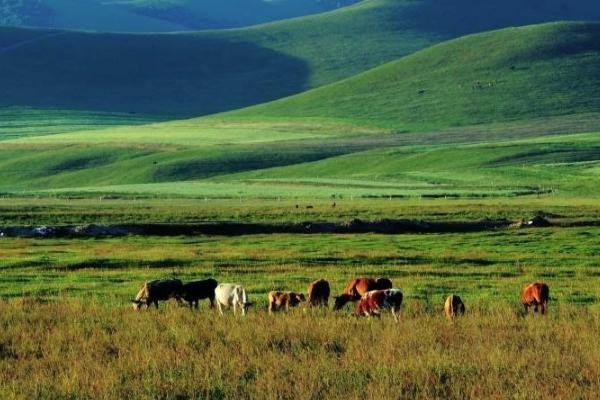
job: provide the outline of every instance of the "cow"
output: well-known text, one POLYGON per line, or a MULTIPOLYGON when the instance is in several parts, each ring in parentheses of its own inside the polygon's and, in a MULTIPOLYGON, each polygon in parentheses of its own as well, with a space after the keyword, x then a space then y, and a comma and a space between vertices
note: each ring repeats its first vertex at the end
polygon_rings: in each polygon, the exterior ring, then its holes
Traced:
POLYGON ((373 290, 377 290, 392 289, 392 281, 386 278, 379 278, 375 279, 371 278, 356 278, 348 283, 342 294, 338 296, 334 296, 335 301, 334 306, 334 310, 339 310, 345 306, 349 301, 358 301, 366 293, 373 290))
POLYGON ((465 312, 465 305, 461 299, 458 295, 452 294, 446 300, 444 306, 444 311, 447 318, 451 319, 457 316, 463 315, 465 312))
POLYGON ((289 292, 275 291, 271 291, 268 295, 269 306, 268 310, 271 315, 274 311, 279 311, 285 308, 287 311, 291 308, 295 307, 302 303, 306 301, 306 296, 302 293, 289 292))
POLYGON ((209 299, 210 303, 210 309, 214 308, 215 292, 218 282, 214 279, 207 279, 203 280, 190 282, 183 285, 181 297, 187 302, 190 307, 199 308, 199 300, 204 299, 209 299))
POLYGON ((180 305, 181 303, 181 296, 183 285, 179 279, 164 279, 162 280, 154 280, 146 282, 139 291, 134 301, 132 301, 134 309, 138 310, 145 306, 149 308, 153 302, 158 310, 159 301, 164 301, 175 298, 180 305))
POLYGON ((390 310, 396 322, 399 322, 401 307, 403 299, 403 295, 400 289, 392 288, 394 289, 376 290, 369 291, 363 295, 356 306, 354 316, 373 316, 380 317, 381 311, 386 310, 390 310))
POLYGON ((323 279, 319 279, 311 283, 308 288, 308 303, 311 307, 322 306, 327 307, 330 294, 330 287, 329 282, 323 279))
POLYGON ((223 315, 223 308, 233 308, 234 316, 236 313, 236 308, 240 307, 242 315, 245 315, 248 309, 253 303, 247 297, 245 290, 242 285, 222 283, 217 286, 215 290, 215 297, 218 309, 221 315, 223 315))
POLYGON ((522 292, 521 297, 521 301, 524 307, 526 313, 529 311, 529 307, 533 306, 534 312, 537 312, 539 306, 541 309, 541 314, 545 314, 548 310, 549 294, 549 288, 547 284, 539 282, 535 282, 525 287, 522 292))

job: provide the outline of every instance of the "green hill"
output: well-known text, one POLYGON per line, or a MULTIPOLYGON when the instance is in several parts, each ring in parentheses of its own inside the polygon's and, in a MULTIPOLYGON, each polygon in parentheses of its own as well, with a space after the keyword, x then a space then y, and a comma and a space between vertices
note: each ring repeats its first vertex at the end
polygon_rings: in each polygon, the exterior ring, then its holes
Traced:
POLYGON ((108 32, 155 32, 229 28, 253 25, 270 21, 318 13, 337 8, 358 1, 356 0, 335 1, 329 0, 277 0, 273 1, 255 0, 0 0, 0 25, 13 26, 31 26, 62 29, 78 29, 108 32))
POLYGON ((473 32, 503 26, 559 19, 600 19, 600 6, 596 2, 586 1, 560 8, 557 1, 538 2, 510 0, 502 3, 487 1, 474 3, 470 0, 457 0, 449 6, 435 0, 370 0, 332 12, 241 29, 158 35, 103 34, 67 32, 49 37, 47 31, 40 31, 38 39, 23 41, 22 37, 36 35, 30 31, 12 28, 0 28, 0 106, 21 106, 99 111, 170 114, 181 116, 203 115, 240 108, 277 99, 349 77, 441 41, 473 32))
POLYGON ((106 193, 171 193, 200 196, 321 196, 341 195, 372 196, 479 196, 537 194, 556 187, 563 193, 592 196, 598 183, 600 97, 599 89, 600 24, 555 23, 519 28, 513 28, 461 38, 419 52, 344 81, 272 103, 215 116, 146 125, 27 137, 0 142, 1 191, 52 189, 106 193))
POLYGON ((95 0, 0 0, 0 25, 9 26, 24 26, 69 29, 81 29, 99 31, 162 32, 178 30, 182 30, 182 26, 165 21, 133 13, 126 9, 105 4, 95 0))
POLYGON ((507 29, 464 37, 432 47, 351 78, 292 97, 232 113, 236 116, 321 118, 339 119, 362 124, 388 127, 398 130, 424 130, 568 114, 600 112, 600 24, 568 23, 549 24, 507 29))

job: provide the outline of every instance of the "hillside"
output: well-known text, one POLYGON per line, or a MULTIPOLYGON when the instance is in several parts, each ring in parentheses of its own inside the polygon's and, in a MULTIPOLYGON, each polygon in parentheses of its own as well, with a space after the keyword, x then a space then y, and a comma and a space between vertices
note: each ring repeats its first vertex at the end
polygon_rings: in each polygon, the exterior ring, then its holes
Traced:
POLYGON ((457 39, 422 51, 347 80, 269 104, 215 116, 140 126, 26 137, 0 143, 0 170, 3 190, 64 189, 96 193, 156 193, 214 197, 259 196, 347 196, 507 196, 554 193, 554 187, 569 195, 594 196, 598 181, 600 99, 599 95, 600 24, 557 23, 511 28, 457 39))
POLYGON ((351 78, 289 98, 232 113, 236 116, 324 118, 338 119, 371 125, 389 127, 399 131, 414 130, 426 130, 556 115, 596 112, 600 112, 600 24, 568 23, 553 23, 542 25, 508 29, 464 37, 432 47, 351 78))
POLYGON ((245 26, 277 20, 322 12, 355 2, 356 0, 337 1, 325 0, 278 0, 272 1, 254 0, 69 0, 0 0, 0 25, 11 26, 30 26, 51 28, 122 32, 155 32, 229 28, 245 26))
POLYGON ((545 2, 509 0, 500 6, 493 2, 455 1, 452 8, 433 0, 371 0, 327 13, 242 29, 161 35, 134 35, 67 32, 48 37, 47 31, 34 32, 13 28, 0 28, 0 106, 21 106, 98 111, 170 114, 176 116, 203 115, 240 108, 277 99, 349 77, 441 41, 473 32, 504 26, 560 19, 600 19, 600 5, 591 1, 583 1, 565 8, 552 1, 545 2), (23 36, 37 37, 23 43, 23 36))
POLYGON ((66 29, 78 29, 98 31, 165 32, 183 29, 176 24, 142 15, 138 15, 122 8, 104 4, 95 0, 0 0, 0 26, 15 26, 38 27, 66 29))

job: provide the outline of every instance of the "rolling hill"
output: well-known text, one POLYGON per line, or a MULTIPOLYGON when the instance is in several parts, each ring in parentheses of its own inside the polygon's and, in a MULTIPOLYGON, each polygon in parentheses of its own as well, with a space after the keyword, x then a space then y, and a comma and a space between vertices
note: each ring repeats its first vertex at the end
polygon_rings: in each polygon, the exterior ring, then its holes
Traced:
POLYGON ((120 32, 158 32, 239 27, 322 12, 355 2, 356 0, 337 1, 325 0, 277 0, 273 1, 255 0, 35 0, 0 0, 0 25, 11 26, 31 26, 62 29, 72 29, 120 32))
POLYGON ((5 191, 52 189, 98 193, 171 193, 200 196, 298 196, 302 193, 324 197, 334 195, 387 196, 444 195, 477 196, 538 194, 557 187, 565 193, 593 196, 598 180, 600 113, 599 81, 600 23, 554 23, 518 28, 511 28, 456 39, 421 51, 346 80, 268 104, 214 116, 139 126, 26 137, 0 142, 0 171, 3 177, 0 188, 5 191))
POLYGON ((295 96, 233 113, 240 116, 269 117, 327 118, 370 125, 388 127, 399 131, 414 130, 426 130, 540 117, 581 113, 600 112, 600 24, 572 23, 552 23, 542 25, 514 28, 468 36, 437 45, 348 79, 295 96))
POLYGON ((564 19, 600 20, 600 4, 594 1, 581 1, 564 7, 560 1, 512 0, 504 2, 458 0, 450 4, 434 0, 369 0, 331 12, 241 29, 158 35, 105 34, 35 31, 12 28, 0 28, 0 106, 22 106, 108 112, 158 113, 163 115, 184 116, 205 115, 267 102, 343 79, 442 41, 466 34, 505 26, 564 19))

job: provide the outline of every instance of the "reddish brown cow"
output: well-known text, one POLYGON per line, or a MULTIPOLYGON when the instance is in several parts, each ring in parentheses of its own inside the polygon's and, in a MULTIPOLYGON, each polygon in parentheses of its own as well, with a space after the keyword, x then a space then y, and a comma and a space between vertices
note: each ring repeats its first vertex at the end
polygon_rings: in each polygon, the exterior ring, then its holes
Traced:
POLYGON ((548 310, 549 294, 549 288, 547 284, 539 282, 536 282, 531 284, 524 288, 521 297, 521 301, 524 307, 526 312, 528 313, 529 307, 533 306, 535 312, 537 312, 539 306, 541 309, 541 314, 545 314, 548 310))
POLYGON ((392 288, 392 281, 386 278, 379 278, 375 279, 371 278, 356 278, 348 283, 342 294, 338 296, 334 296, 335 301, 334 310, 339 310, 345 306, 349 301, 358 301, 366 293, 373 290, 383 290, 392 288))
POLYGON ((323 279, 319 279, 311 283, 308 288, 308 299, 309 305, 313 307, 320 306, 328 307, 328 301, 330 294, 330 287, 329 282, 323 279))
POLYGON ((305 295, 301 293, 275 291, 271 291, 268 295, 269 303, 269 313, 274 313, 272 312, 278 311, 284 308, 288 310, 293 307, 295 307, 301 303, 306 301, 305 295))
POLYGON ((384 310, 390 310, 396 322, 398 322, 400 314, 403 297, 402 292, 398 289, 388 289, 384 290, 376 290, 370 291, 363 295, 356 306, 355 313, 356 316, 373 316, 380 317, 381 311, 384 310))

